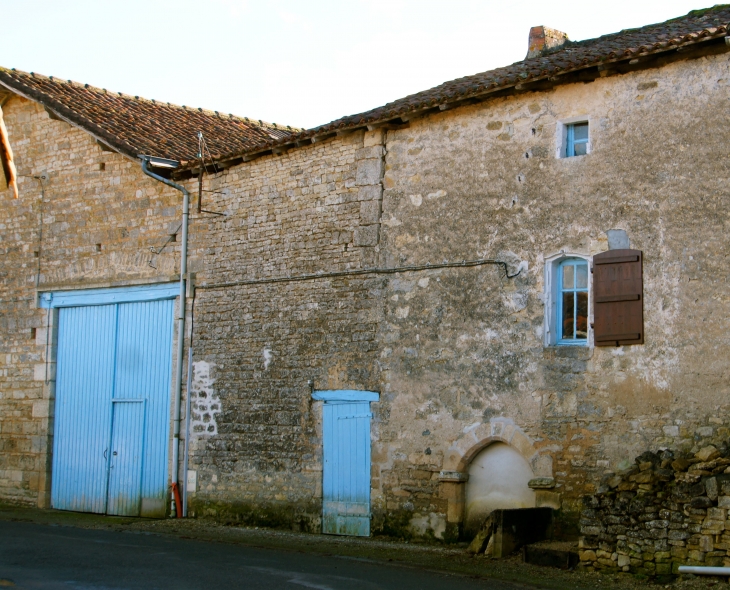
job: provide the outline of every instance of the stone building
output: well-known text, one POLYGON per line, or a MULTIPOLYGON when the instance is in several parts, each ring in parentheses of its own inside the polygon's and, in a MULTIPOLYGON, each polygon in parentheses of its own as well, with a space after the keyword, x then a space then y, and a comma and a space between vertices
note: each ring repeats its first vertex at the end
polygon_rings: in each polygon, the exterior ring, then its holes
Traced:
MULTIPOLYGON (((81 362, 69 352, 87 331, 113 334, 88 355, 121 342, 120 328, 100 328, 99 309, 152 300, 169 301, 168 374, 174 372, 171 290, 179 264, 180 193, 143 175, 135 158, 142 153, 180 161, 166 173, 194 194, 189 237, 185 345, 190 353, 190 420, 183 409, 179 472, 190 514, 318 531, 420 535, 449 540, 473 530, 487 511, 499 507, 553 506, 563 535, 575 534, 583 496, 594 494, 603 478, 627 469, 645 451, 693 452, 729 434, 727 252, 727 126, 722 124, 730 91, 727 33, 730 7, 718 6, 663 23, 574 43, 555 30, 532 29, 529 58, 507 67, 450 82, 365 113, 303 131, 174 107, 14 71, 0 70, 7 138, 17 166, 19 198, 0 191, 3 200, 0 314, 0 492, 5 499, 49 505, 76 497, 59 457, 80 440, 69 425, 84 422, 84 403, 61 421, 59 407, 75 381, 56 387, 56 375, 81 362), (107 100, 145 109, 111 119, 107 100), (212 156, 201 165, 197 131, 202 131, 212 156), (90 324, 77 320, 65 341, 73 310, 87 310, 90 324), (172 112, 176 126, 150 125, 164 112, 172 112)), ((114 381, 103 405, 105 424, 97 454, 113 449, 118 407, 120 430, 153 407, 142 392, 117 401, 114 381)), ((102 501, 92 509, 109 512, 113 462, 105 454, 97 469, 102 501)), ((169 492, 146 497, 144 481, 133 510, 159 511, 169 492)), ((162 455, 171 478, 173 392, 162 455)))

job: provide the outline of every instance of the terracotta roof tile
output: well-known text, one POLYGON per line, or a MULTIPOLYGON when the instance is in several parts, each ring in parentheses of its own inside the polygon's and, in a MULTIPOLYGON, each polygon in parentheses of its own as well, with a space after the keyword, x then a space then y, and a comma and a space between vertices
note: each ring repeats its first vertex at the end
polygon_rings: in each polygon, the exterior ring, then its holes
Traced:
MULTIPOLYGON (((569 42, 565 45, 545 52, 542 56, 523 60, 508 66, 447 82, 431 89, 411 95, 366 112, 341 118, 324 125, 298 133, 290 138, 269 141, 267 145, 246 151, 253 152, 333 132, 379 123, 451 102, 473 98, 482 98, 492 92, 513 87, 518 84, 551 77, 617 60, 627 59, 727 35, 730 21, 730 5, 718 5, 709 9, 692 11, 688 15, 663 22, 579 42, 569 42)), ((245 152, 227 154, 227 158, 235 157, 245 152)))
POLYGON ((134 158, 140 153, 178 160, 184 162, 197 159, 198 147, 197 131, 202 131, 213 159, 234 152, 249 151, 260 145, 287 138, 300 129, 276 125, 208 110, 182 106, 109 91, 84 84, 0 67, 0 85, 40 103, 61 117, 79 126, 120 152, 134 158))

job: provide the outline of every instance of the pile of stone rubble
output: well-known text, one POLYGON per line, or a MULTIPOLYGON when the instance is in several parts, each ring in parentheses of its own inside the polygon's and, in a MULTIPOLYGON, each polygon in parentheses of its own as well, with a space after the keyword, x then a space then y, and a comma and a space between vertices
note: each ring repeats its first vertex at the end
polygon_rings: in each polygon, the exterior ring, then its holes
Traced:
POLYGON ((730 566, 730 521, 727 516, 730 505, 730 448, 725 444, 706 446, 693 455, 669 451, 647 452, 636 458, 636 466, 623 472, 605 477, 595 495, 584 498, 579 553, 582 566, 597 569, 611 569, 653 576, 665 576, 678 573, 679 565, 730 566))

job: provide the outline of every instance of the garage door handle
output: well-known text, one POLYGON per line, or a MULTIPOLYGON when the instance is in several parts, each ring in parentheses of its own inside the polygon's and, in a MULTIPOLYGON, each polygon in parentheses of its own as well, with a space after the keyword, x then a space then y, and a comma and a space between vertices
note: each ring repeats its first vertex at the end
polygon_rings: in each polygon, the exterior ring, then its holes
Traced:
POLYGON ((105 449, 103 453, 103 455, 106 461, 107 457, 107 453, 108 449, 105 449))

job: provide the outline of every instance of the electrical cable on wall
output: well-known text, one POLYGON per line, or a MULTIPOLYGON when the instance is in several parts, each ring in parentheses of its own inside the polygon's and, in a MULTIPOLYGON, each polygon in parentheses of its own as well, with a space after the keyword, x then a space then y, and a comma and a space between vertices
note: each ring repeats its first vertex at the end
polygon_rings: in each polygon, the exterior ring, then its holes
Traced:
POLYGON ((416 265, 386 268, 361 269, 345 271, 338 271, 326 273, 319 273, 304 275, 263 279, 244 280, 227 282, 204 284, 198 285, 196 289, 218 289, 236 286, 277 283, 294 282, 363 275, 393 274, 450 268, 459 268, 476 267, 486 265, 497 265, 502 267, 506 278, 512 279, 518 276, 522 270, 521 266, 515 274, 510 275, 507 262, 493 259, 477 259, 475 260, 464 260, 460 262, 447 262, 435 264, 416 265))

